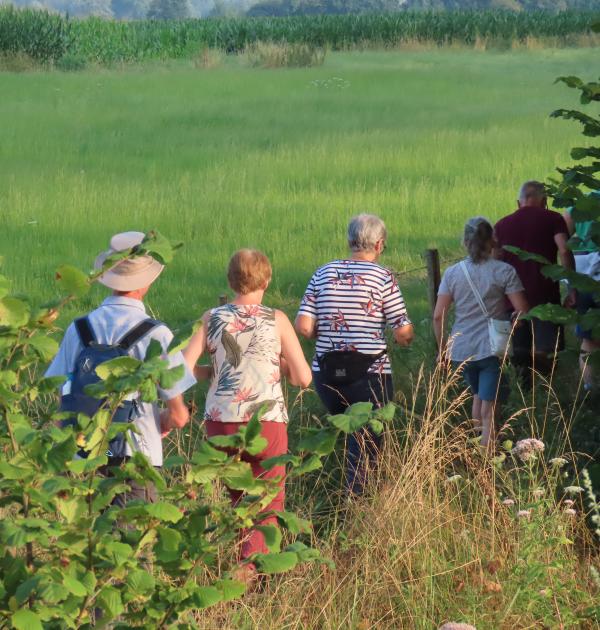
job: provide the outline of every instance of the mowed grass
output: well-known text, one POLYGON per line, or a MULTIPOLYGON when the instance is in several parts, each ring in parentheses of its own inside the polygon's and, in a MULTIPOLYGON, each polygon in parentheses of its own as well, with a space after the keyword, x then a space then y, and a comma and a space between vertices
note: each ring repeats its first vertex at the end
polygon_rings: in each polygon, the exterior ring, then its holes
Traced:
MULTIPOLYGON (((330 53, 322 68, 270 70, 250 69, 233 58, 217 69, 198 70, 190 62, 78 73, 0 74, 0 224, 5 273, 14 279, 14 288, 41 300, 54 296, 53 271, 65 261, 87 268, 115 231, 157 228, 186 245, 148 298, 155 315, 174 325, 197 316, 226 291, 225 266, 232 251, 245 246, 261 248, 273 259, 273 285, 267 301, 293 314, 311 273, 322 263, 346 253, 345 228, 351 215, 363 211, 378 213, 386 220, 390 235, 383 263, 401 271, 419 267, 423 249, 437 246, 445 259, 459 255, 459 238, 464 218, 480 213, 494 219, 514 209, 518 184, 529 178, 545 179, 557 164, 568 163, 568 148, 581 142, 578 127, 547 117, 554 108, 575 105, 575 93, 553 82, 558 75, 594 76, 596 49, 484 52, 454 50, 330 53)), ((403 281, 410 313, 421 323, 427 313, 423 276, 411 274, 403 281)), ((75 309, 87 309, 101 297, 99 289, 75 309)))

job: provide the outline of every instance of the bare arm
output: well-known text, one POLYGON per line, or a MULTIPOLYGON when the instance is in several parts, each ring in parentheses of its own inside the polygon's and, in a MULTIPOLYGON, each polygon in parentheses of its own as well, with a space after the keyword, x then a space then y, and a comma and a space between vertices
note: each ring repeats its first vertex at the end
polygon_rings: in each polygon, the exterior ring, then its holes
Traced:
POLYGON ((433 326, 434 332, 440 353, 440 357, 445 352, 447 340, 447 336, 445 328, 448 312, 453 302, 452 296, 448 294, 442 294, 438 296, 433 317, 433 326))
POLYGON ((312 375, 310 367, 305 358, 297 336, 291 323, 285 314, 280 311, 276 311, 276 324, 281 340, 282 370, 287 376, 291 384, 305 388, 309 386, 312 380, 312 375))
POLYGON ((563 217, 567 226, 569 236, 573 236, 575 232, 575 224, 572 216, 570 212, 568 211, 563 212, 563 217))
POLYGON ((192 336, 187 346, 182 352, 189 369, 194 372, 197 379, 200 374, 196 375, 196 364, 199 359, 204 353, 206 349, 206 325, 208 317, 208 312, 202 316, 202 325, 198 331, 192 336))
POLYGON ((414 338, 414 328, 412 324, 406 324, 406 325, 393 329, 393 334, 395 342, 399 345, 403 347, 408 347, 412 342, 414 338))
POLYGON ((307 315, 300 314, 296 317, 295 324, 295 328, 298 334, 299 334, 307 339, 311 339, 316 338, 317 334, 317 320, 307 315))
POLYGON ((510 293, 506 294, 512 305, 514 310, 518 315, 527 313, 530 308, 524 291, 516 291, 518 292, 510 293))
POLYGON ((575 270, 575 262, 573 253, 568 246, 568 235, 563 233, 554 234, 554 239, 557 246, 560 263, 566 269, 575 270))

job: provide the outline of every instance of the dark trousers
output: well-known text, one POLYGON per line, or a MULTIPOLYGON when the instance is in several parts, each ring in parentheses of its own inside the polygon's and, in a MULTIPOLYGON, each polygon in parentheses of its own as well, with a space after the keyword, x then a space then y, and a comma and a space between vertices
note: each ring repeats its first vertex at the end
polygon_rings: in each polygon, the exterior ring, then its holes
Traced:
POLYGON ((530 321, 525 321, 516 327, 513 334, 513 356, 511 360, 520 376, 523 385, 527 388, 532 387, 533 377, 533 369, 543 376, 547 376, 551 373, 553 364, 556 357, 556 352, 564 350, 564 330, 562 326, 555 323, 534 318, 530 321))
MULTIPOLYGON (((117 507, 122 508, 126 507, 129 502, 136 500, 141 500, 148 503, 155 503, 157 500, 157 493, 155 485, 151 482, 141 483, 132 479, 125 480, 130 489, 115 496, 111 504, 117 507)), ((121 458, 109 458, 108 464, 99 469, 100 474, 107 477, 112 477, 111 468, 119 467, 128 461, 129 457, 123 457, 121 458)))
MULTIPOLYGON (((313 380, 316 391, 327 410, 332 415, 344 413, 347 407, 358 402, 372 402, 375 407, 380 407, 393 399, 393 386, 391 374, 371 374, 349 385, 329 385, 323 378, 320 372, 314 371, 313 380)), ((347 436, 346 447, 347 454, 346 471, 346 488, 348 492, 358 495, 363 493, 368 471, 376 466, 378 456, 382 443, 382 437, 377 435, 367 426, 359 431, 347 436)))

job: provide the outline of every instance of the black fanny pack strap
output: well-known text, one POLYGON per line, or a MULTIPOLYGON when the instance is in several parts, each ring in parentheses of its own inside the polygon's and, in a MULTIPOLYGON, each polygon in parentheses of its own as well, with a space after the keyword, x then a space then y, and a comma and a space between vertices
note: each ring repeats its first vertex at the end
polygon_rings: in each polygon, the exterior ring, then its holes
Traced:
POLYGON ((124 337, 119 341, 118 345, 125 350, 128 350, 132 347, 154 328, 161 323, 152 319, 147 319, 138 324, 134 328, 124 335, 124 337))
POLYGON ((96 341, 96 337, 89 321, 88 316, 76 319, 74 323, 81 342, 84 347, 88 347, 96 341))

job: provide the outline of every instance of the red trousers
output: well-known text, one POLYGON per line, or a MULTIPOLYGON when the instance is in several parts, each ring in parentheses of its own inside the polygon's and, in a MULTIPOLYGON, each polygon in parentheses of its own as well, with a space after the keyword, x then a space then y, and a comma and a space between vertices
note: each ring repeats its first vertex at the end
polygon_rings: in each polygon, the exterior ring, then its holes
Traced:
MULTIPOLYGON (((263 460, 288 453, 288 447, 287 424, 282 422, 263 421, 262 425, 261 436, 267 440, 267 447, 257 455, 251 455, 246 452, 242 453, 242 460, 251 464, 254 477, 264 479, 277 479, 281 490, 264 511, 283 511, 285 496, 285 465, 276 466, 268 471, 263 469, 261 465, 263 460)), ((241 555, 242 559, 248 558, 255 553, 267 553, 264 536, 259 530, 242 531, 242 542, 241 555)), ((205 424, 207 436, 226 435, 236 434, 244 423, 226 422, 218 422, 207 420, 205 424)), ((244 492, 230 489, 229 493, 234 506, 238 503, 244 492)), ((264 519, 260 524, 267 525, 277 525, 277 520, 274 515, 264 519)))

